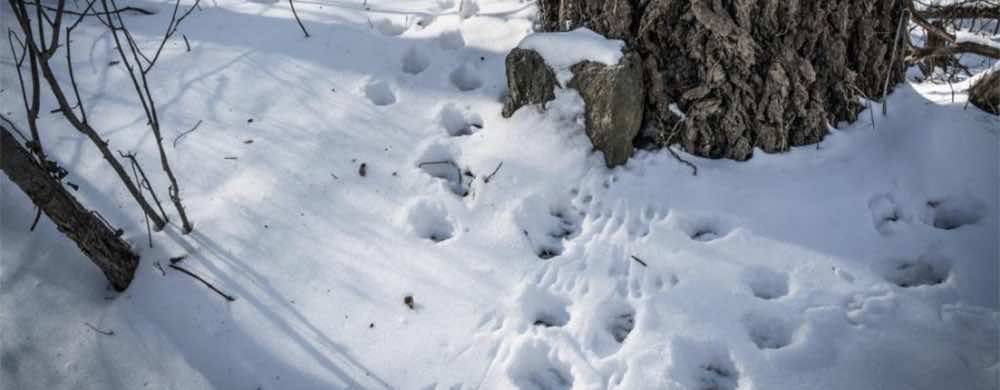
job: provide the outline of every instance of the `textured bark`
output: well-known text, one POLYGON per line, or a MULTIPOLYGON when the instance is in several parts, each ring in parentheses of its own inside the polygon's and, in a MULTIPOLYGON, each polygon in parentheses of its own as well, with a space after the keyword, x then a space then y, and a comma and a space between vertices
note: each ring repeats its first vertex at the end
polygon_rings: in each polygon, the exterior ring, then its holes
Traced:
POLYGON ((642 140, 646 145, 663 146, 670 140, 679 141, 687 152, 706 157, 744 160, 750 158, 756 146, 770 153, 786 151, 792 146, 821 142, 830 125, 855 120, 862 107, 859 98, 879 99, 887 78, 891 87, 904 79, 905 33, 892 53, 903 8, 903 2, 860 0, 539 0, 541 30, 562 31, 584 26, 611 38, 622 39, 642 56, 647 93, 642 140), (669 109, 671 104, 687 115, 683 121, 669 109))
POLYGON ((82 206, 67 190, 32 158, 28 151, 21 146, 10 130, 0 124, 0 168, 57 226, 58 230, 74 241, 81 250, 99 267, 116 290, 124 291, 132 280, 139 258, 125 241, 96 215, 82 206))
POLYGON ((974 83, 969 92, 970 102, 983 110, 996 115, 1000 115, 1000 70, 996 70, 991 73, 984 76, 974 83))

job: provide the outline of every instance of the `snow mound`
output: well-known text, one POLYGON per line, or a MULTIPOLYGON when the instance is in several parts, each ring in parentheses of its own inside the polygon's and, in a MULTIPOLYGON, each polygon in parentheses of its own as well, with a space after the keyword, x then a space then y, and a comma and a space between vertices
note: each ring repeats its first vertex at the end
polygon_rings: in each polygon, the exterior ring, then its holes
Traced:
POLYGON ((608 39, 586 28, 582 27, 571 31, 564 32, 536 33, 529 35, 518 44, 518 48, 534 50, 542 56, 547 64, 555 69, 566 69, 577 63, 585 61, 592 61, 602 63, 609 66, 617 65, 623 56, 624 41, 608 39))

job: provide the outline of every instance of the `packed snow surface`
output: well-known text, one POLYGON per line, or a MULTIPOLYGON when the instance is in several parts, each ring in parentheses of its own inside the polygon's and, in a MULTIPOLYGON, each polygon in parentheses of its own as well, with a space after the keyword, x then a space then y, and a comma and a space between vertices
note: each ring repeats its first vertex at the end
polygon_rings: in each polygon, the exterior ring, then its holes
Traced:
MULTIPOLYGON (((192 44, 189 53, 179 36, 169 42, 151 75, 170 154, 196 232, 185 236, 173 225, 147 243, 144 218, 92 145, 55 114, 39 118, 47 151, 67 168, 82 203, 100 211, 143 256, 135 280, 123 295, 108 290, 102 274, 45 218, 32 233, 33 205, 8 179, 0 179, 0 389, 304 389, 359 388, 448 389, 997 389, 998 369, 998 140, 1000 120, 966 104, 967 81, 950 85, 907 82, 888 99, 887 117, 876 103, 854 124, 841 126, 819 144, 772 156, 759 151, 749 162, 715 161, 683 155, 700 168, 696 177, 666 151, 638 152, 626 166, 608 170, 585 136, 580 96, 562 93, 544 112, 527 106, 507 120, 499 115, 505 90, 504 55, 520 43, 546 51, 578 40, 601 50, 564 53, 567 62, 585 58, 615 63, 620 48, 581 30, 549 38, 528 38, 537 6, 530 2, 480 0, 474 7, 447 0, 295 1, 312 38, 304 38, 285 1, 205 1, 179 29, 192 44), (166 266, 169 258, 185 255, 181 264, 238 299, 229 303, 191 278, 166 266), (172 144, 175 138, 201 121, 200 127, 172 144)), ((74 64, 89 117, 114 150, 137 151, 147 172, 157 172, 155 145, 107 34, 97 20, 88 20, 73 34, 74 64)), ((137 0, 126 4, 160 10, 153 16, 129 15, 136 40, 152 48, 170 16, 170 2, 137 0)), ((6 116, 24 118, 9 50, 0 50, 0 101, 6 116)), ((153 183, 163 197, 168 184, 158 173, 153 183)), ((14 27, 4 7, 3 27, 14 27)))

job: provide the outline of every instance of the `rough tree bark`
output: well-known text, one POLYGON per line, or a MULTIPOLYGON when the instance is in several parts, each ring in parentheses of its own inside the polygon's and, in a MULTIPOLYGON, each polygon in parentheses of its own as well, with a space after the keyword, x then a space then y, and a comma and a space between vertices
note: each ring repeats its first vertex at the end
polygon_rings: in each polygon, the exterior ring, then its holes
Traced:
POLYGON ((0 168, 53 222, 61 232, 74 241, 77 245, 102 271, 117 291, 123 291, 129 286, 139 262, 139 258, 125 241, 120 238, 120 233, 113 230, 94 213, 86 209, 65 188, 31 157, 31 153, 21 146, 10 130, 0 124, 0 168))
POLYGON ((750 159, 756 146, 769 153, 786 151, 792 146, 821 142, 831 125, 854 120, 863 107, 860 98, 877 99, 903 79, 907 34, 899 32, 905 8, 902 1, 839 0, 539 0, 541 31, 565 31, 584 26, 608 37, 622 40, 642 57, 647 88, 642 143, 659 147, 674 139, 690 153, 711 158, 750 159), (687 115, 683 120, 670 109, 672 105, 687 115))
POLYGON ((997 70, 985 75, 974 83, 970 89, 970 102, 983 110, 996 115, 1000 115, 1000 70, 997 70))

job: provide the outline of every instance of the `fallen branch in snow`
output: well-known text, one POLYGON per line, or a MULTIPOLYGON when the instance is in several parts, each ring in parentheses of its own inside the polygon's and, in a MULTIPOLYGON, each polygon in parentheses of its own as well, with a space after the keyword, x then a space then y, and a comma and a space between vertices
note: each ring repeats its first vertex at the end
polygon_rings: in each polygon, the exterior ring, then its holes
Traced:
POLYGON ((303 24, 298 15, 294 6, 294 4, 293 0, 289 0, 289 4, 292 11, 293 15, 304 34, 306 38, 310 38, 310 35, 303 24))
POLYGON ((236 298, 225 293, 220 290, 210 283, 199 276, 186 269, 175 264, 170 264, 169 267, 173 268, 186 274, 196 279, 201 282, 209 288, 230 302, 235 301, 236 298))
POLYGON ((88 322, 84 322, 84 326, 85 325, 94 331, 100 334, 108 336, 112 336, 116 334, 114 331, 110 329, 106 330, 101 329, 93 325, 88 322))
POLYGON ((633 260, 637 262, 644 267, 648 267, 647 263, 645 262, 641 259, 634 255, 630 255, 633 260))
POLYGON ((1000 59, 1000 48, 975 42, 965 41, 960 41, 955 34, 949 32, 926 19, 921 14, 916 8, 912 0, 906 2, 906 7, 910 14, 910 19, 916 24, 925 30, 928 35, 933 35, 943 39, 950 44, 949 46, 914 48, 909 60, 913 62, 929 58, 951 56, 956 54, 969 53, 976 54, 995 59, 1000 59))

